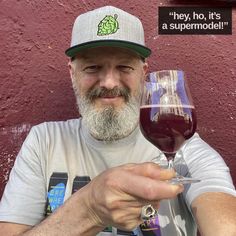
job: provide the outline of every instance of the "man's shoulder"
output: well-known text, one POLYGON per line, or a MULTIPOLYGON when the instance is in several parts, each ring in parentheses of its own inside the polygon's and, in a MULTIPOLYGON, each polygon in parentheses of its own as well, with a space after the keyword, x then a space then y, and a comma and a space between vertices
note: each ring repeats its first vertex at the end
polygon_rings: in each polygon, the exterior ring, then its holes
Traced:
POLYGON ((76 118, 78 119, 71 119, 63 121, 47 121, 33 126, 33 128, 40 129, 45 128, 43 127, 52 128, 67 128, 71 127, 80 126, 81 120, 81 118, 76 118))
POLYGON ((206 151, 217 152, 203 139, 202 138, 199 134, 199 133, 196 132, 190 139, 185 142, 185 144, 184 144, 182 149, 191 150, 201 151, 202 150, 206 151))
POLYGON ((36 133, 40 135, 45 134, 52 134, 52 133, 56 134, 60 133, 62 134, 78 132, 80 128, 81 124, 81 119, 79 118, 77 119, 71 119, 64 121, 49 121, 38 124, 32 127, 31 131, 36 133))

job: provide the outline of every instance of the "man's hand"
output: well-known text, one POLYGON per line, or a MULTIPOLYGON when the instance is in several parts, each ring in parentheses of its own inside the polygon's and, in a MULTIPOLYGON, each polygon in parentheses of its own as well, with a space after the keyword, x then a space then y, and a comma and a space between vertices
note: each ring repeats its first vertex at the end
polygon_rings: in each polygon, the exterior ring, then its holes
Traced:
POLYGON ((111 225, 124 230, 131 230, 143 222, 140 217, 141 208, 146 205, 151 204, 157 208, 161 199, 174 198, 178 194, 183 191, 183 185, 177 185, 169 184, 168 181, 175 176, 175 171, 162 169, 157 164, 151 163, 143 163, 141 164, 129 164, 118 167, 116 167, 104 172, 91 181, 83 191, 88 191, 88 198, 86 199, 86 203, 90 217, 92 218, 95 224, 105 227, 111 225))
POLYGON ((75 193, 60 207, 52 214, 38 225, 30 229, 29 226, 19 227, 11 223, 2 223, 4 227, 0 232, 6 236, 14 235, 29 236, 56 236, 60 235, 81 236, 88 236, 95 235, 101 231, 107 226, 113 226, 121 229, 130 231, 142 223, 140 216, 142 207, 146 205, 151 204, 157 208, 161 199, 173 198, 183 191, 183 186, 170 184, 168 180, 175 176, 174 170, 165 170, 160 168, 157 164, 151 163, 143 163, 141 164, 129 164, 109 169, 96 177, 88 184, 75 193), (27 232, 23 233, 26 229, 29 229, 27 232))

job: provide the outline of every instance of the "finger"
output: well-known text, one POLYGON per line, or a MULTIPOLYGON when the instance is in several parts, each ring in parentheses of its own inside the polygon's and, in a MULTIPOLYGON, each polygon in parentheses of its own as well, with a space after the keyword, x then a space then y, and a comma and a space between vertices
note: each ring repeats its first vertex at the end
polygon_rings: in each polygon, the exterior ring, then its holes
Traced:
POLYGON ((141 207, 147 205, 151 205, 156 209, 158 209, 160 206, 160 200, 148 201, 144 199, 139 198, 135 198, 132 202, 128 203, 131 205, 129 206, 136 207, 141 207))
POLYGON ((160 201, 147 201, 141 206, 152 205, 154 209, 158 210, 160 206, 160 201))
POLYGON ((162 168, 157 164, 150 162, 145 162, 147 163, 134 164, 130 164, 125 167, 128 170, 135 174, 144 176, 149 177, 153 179, 163 180, 167 180, 171 179, 176 176, 176 172, 172 169, 164 169, 162 168))
POLYGON ((169 183, 166 181, 162 181, 150 178, 145 176, 135 175, 129 172, 123 172, 118 183, 121 190, 135 197, 141 198, 150 201, 152 201, 164 199, 176 197, 179 193, 183 191, 183 186, 181 185, 176 185, 178 184, 173 185, 169 183))
POLYGON ((150 204, 156 209, 158 209, 160 206, 160 202, 161 201, 157 200, 152 201, 136 197, 133 196, 129 194, 125 193, 123 193, 119 192, 117 196, 118 200, 119 198, 119 205, 115 207, 119 209, 124 208, 124 209, 127 208, 132 207, 136 208, 140 208, 146 205, 150 205, 150 204), (120 196, 118 196, 119 195, 120 193, 120 196))
POLYGON ((124 228, 131 227, 132 230, 132 226, 130 225, 135 225, 135 226, 140 224, 140 221, 142 221, 141 216, 141 207, 127 207, 125 208, 121 208, 111 212, 110 217, 111 221, 110 223, 114 226, 118 226, 118 228, 124 228))

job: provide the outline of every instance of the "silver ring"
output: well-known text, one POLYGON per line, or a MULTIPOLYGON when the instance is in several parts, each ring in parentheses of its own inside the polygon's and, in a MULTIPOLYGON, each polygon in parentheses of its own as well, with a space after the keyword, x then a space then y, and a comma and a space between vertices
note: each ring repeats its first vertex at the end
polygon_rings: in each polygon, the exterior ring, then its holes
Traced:
POLYGON ((154 209, 152 205, 145 205, 147 206, 143 206, 141 210, 141 219, 144 220, 148 220, 155 217, 157 214, 157 210, 154 209))

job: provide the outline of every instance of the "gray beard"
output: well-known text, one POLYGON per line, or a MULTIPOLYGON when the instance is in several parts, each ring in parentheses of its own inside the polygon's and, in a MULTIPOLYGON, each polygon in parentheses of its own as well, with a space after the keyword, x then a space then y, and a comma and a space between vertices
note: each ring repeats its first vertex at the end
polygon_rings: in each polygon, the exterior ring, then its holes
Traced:
POLYGON ((95 138, 106 142, 110 142, 121 139, 128 136, 133 130, 137 127, 139 118, 139 96, 135 97, 130 97, 126 98, 123 107, 118 109, 112 106, 108 106, 101 110, 95 108, 93 102, 89 99, 84 97, 80 97, 77 91, 75 91, 77 103, 81 115, 84 123, 88 129, 91 135, 95 138))

